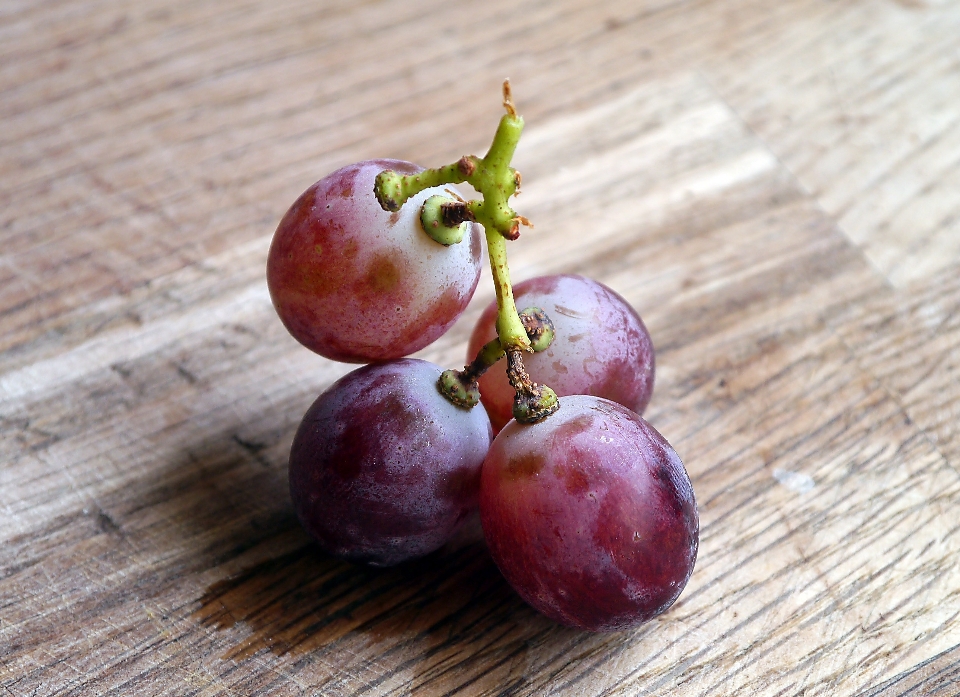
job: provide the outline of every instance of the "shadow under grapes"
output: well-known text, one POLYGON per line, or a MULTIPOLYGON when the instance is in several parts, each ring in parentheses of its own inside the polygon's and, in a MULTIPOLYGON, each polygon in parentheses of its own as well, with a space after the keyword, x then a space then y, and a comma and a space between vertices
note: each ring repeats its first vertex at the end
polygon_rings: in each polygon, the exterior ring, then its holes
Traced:
POLYGON ((357 565, 331 557, 311 543, 251 567, 234 576, 211 585, 200 599, 200 607, 194 614, 204 625, 223 630, 243 622, 251 635, 225 653, 224 659, 241 660, 266 649, 278 655, 336 649, 335 644, 349 635, 361 634, 384 646, 383 658, 411 644, 425 642, 427 653, 444 645, 476 642, 515 612, 525 615, 529 612, 506 584, 481 544, 473 543, 456 550, 446 550, 394 567, 380 569, 357 565))

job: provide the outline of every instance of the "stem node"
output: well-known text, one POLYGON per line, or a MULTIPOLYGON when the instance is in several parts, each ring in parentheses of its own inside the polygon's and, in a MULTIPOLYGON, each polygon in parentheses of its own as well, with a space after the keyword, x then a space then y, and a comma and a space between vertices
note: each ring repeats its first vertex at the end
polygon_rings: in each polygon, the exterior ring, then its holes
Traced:
POLYGON ((476 379, 469 374, 467 370, 461 371, 450 369, 442 372, 438 382, 438 389, 449 401, 458 406, 469 409, 477 405, 480 400, 479 386, 476 379))
POLYGON ((520 318, 531 344, 532 352, 541 352, 547 349, 552 343, 555 336, 555 328, 552 321, 540 307, 530 307, 523 310, 520 314, 520 318))
POLYGON ((471 220, 465 203, 451 199, 445 196, 436 195, 428 197, 421 206, 420 217, 421 226, 425 233, 435 241, 445 246, 449 246, 459 243, 463 238, 466 232, 465 221, 471 220))
POLYGON ((559 398, 551 388, 534 383, 524 368, 520 351, 507 351, 507 358, 508 364, 507 375, 512 387, 516 390, 516 394, 513 407, 514 418, 520 423, 531 424, 542 420, 559 409, 559 398))
POLYGON ((476 170, 476 158, 473 156, 468 156, 464 155, 457 163, 458 172, 466 179, 473 175, 476 170))

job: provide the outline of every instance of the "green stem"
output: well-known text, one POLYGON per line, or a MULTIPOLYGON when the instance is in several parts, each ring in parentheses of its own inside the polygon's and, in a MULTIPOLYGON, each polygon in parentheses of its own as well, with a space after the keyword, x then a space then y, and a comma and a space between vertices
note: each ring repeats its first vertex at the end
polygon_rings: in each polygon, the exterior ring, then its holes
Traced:
POLYGON ((430 187, 467 182, 483 196, 481 200, 470 201, 468 205, 477 220, 488 230, 494 229, 509 239, 516 239, 520 218, 510 206, 508 200, 516 192, 518 179, 516 171, 509 166, 523 129, 523 117, 507 114, 502 117, 487 156, 481 159, 474 156, 465 156, 455 163, 439 168, 427 169, 415 174, 401 175, 389 170, 380 173, 375 184, 375 193, 382 207, 389 211, 396 211, 411 197, 430 187))
POLYGON ((509 276, 506 251, 506 239, 495 230, 486 227, 486 238, 497 300, 498 312, 496 324, 497 333, 504 350, 530 350, 530 342, 518 313, 509 276))
POLYGON ((524 122, 522 117, 509 114, 504 114, 501 118, 491 146, 483 160, 491 169, 508 170, 524 127, 524 122))
POLYGON ((466 408, 472 408, 480 402, 480 395, 478 381, 479 377, 505 355, 498 339, 495 338, 483 346, 474 360, 461 371, 450 369, 443 372, 438 380, 438 387, 441 393, 456 405, 466 408))
MULTIPOLYGON (((443 372, 438 380, 438 388, 453 404, 470 409, 480 402, 479 378, 506 354, 499 338, 494 338, 485 344, 480 350, 474 360, 461 371, 451 369, 443 372)), ((554 325, 541 308, 531 307, 521 312, 520 317, 535 352, 546 350, 552 342, 554 335, 554 325)), ((519 369, 528 381, 524 385, 522 376, 516 381, 522 386, 518 389, 529 392, 533 387, 521 363, 519 369)))
POLYGON ((463 157, 457 162, 443 167, 423 170, 415 174, 401 175, 391 170, 385 170, 378 175, 375 182, 374 192, 383 210, 395 212, 410 198, 428 188, 467 181, 467 174, 476 168, 473 162, 476 158, 463 157))
POLYGON ((504 355, 504 351, 498 338, 494 338, 483 346, 471 364, 465 367, 465 372, 469 378, 475 380, 481 376, 485 371, 497 363, 504 355))
POLYGON ((518 216, 508 203, 509 198, 515 193, 517 182, 516 171, 509 166, 523 129, 523 121, 521 117, 508 114, 502 117, 493 141, 487 155, 479 162, 476 170, 468 179, 469 183, 483 193, 483 201, 476 214, 479 221, 488 229, 492 228, 511 240, 517 236, 518 216))
MULTIPOLYGON (((516 112, 510 95, 509 82, 504 82, 504 103, 507 113, 501 119, 489 150, 484 157, 466 156, 447 166, 404 176, 391 171, 381 172, 376 181, 375 194, 383 210, 397 211, 409 198, 430 187, 467 182, 481 194, 481 199, 463 203, 457 211, 459 220, 473 220, 484 226, 496 294, 498 311, 496 323, 498 341, 485 346, 473 367, 484 370, 506 351, 510 381, 517 393, 513 414, 520 422, 535 422, 559 408, 556 395, 549 387, 533 384, 524 368, 520 352, 534 350, 516 306, 507 263, 506 240, 519 237, 519 225, 530 223, 511 208, 509 200, 518 190, 520 176, 510 165, 523 130, 524 121, 516 112)), ((465 371, 445 371, 439 382, 440 390, 455 403, 465 407, 473 406, 479 398, 474 372, 469 365, 465 371)), ((432 206, 426 206, 421 212, 422 224, 434 231, 432 237, 444 245, 458 242, 455 228, 443 220, 443 202, 435 199, 432 206)), ((553 330, 551 325, 548 340, 537 333, 538 351, 552 340, 553 330)))

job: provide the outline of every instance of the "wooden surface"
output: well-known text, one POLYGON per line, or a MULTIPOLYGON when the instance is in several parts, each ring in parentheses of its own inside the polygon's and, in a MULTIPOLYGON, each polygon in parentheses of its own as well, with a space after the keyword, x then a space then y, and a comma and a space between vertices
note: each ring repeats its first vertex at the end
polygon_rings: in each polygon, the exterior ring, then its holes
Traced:
MULTIPOLYGON (((960 695, 960 102, 960 5, 942 0, 585 2, 215 1, 4 0, 0 15, 0 684, 7 695, 960 695), (270 307, 264 280, 264 255, 280 214, 309 183, 344 163, 379 155, 438 165, 485 149, 500 114, 499 83, 508 75, 528 125, 516 160, 525 184, 515 208, 537 224, 509 248, 514 279, 559 271, 589 274, 618 290, 641 311, 658 349, 657 388, 647 417, 681 453, 696 488, 702 528, 699 561, 687 589, 670 612, 633 632, 594 636, 557 626, 526 607, 499 576, 473 528, 437 556, 384 572, 355 567, 319 554, 294 521, 286 491, 286 455, 298 420, 317 393, 347 369, 312 355, 288 337, 270 307)), ((460 365, 470 325, 493 294, 486 276, 469 311, 451 333, 421 355, 449 366, 460 365)))

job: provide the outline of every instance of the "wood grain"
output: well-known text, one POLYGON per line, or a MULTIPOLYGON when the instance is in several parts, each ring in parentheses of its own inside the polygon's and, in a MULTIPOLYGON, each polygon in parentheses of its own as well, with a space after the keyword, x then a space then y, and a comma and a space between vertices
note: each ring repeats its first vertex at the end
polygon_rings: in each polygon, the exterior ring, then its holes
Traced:
POLYGON ((960 663, 960 647, 955 647, 924 662, 915 668, 895 677, 865 694, 871 697, 889 697, 913 694, 938 695, 955 695, 960 688, 960 681, 957 674, 960 663))
MULTIPOLYGON (((460 7, 438 2, 131 2, 11 0, 0 11, 0 685, 9 695, 731 695, 955 694, 960 619, 960 277, 957 7, 952 3, 699 1, 493 2, 460 7), (509 250, 513 277, 576 271, 606 282, 640 310, 657 347, 657 388, 646 417, 676 446, 692 476, 701 517, 701 552, 690 585, 670 612, 633 632, 594 636, 555 625, 523 604, 489 561, 476 522, 436 556, 380 572, 322 556, 295 523, 286 491, 286 456, 299 418, 318 392, 350 368, 312 356, 286 334, 271 308, 262 272, 271 233, 284 209, 312 180, 347 162, 380 155, 437 165, 485 148, 501 110, 498 84, 508 74, 528 125, 515 161, 525 180, 516 208, 535 222, 509 250)), ((493 292, 486 276, 462 321, 420 356, 450 366, 462 363, 466 336, 493 292)))

